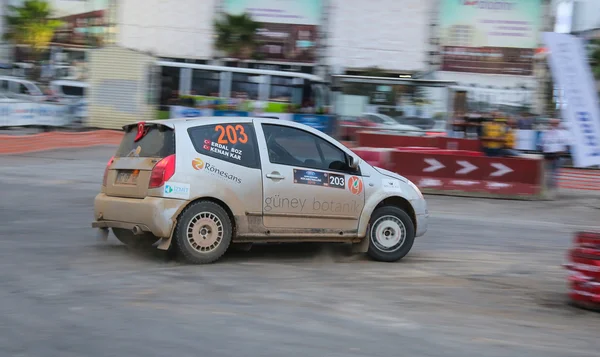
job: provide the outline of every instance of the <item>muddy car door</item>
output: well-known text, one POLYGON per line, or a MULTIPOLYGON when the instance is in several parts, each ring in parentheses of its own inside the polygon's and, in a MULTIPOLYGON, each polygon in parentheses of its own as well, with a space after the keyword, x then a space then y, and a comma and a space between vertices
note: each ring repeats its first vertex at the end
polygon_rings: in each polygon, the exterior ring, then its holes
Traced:
POLYGON ((349 168, 346 153, 323 138, 310 132, 292 126, 263 123, 257 127, 261 156, 263 180, 263 224, 274 231, 287 232, 292 231, 325 235, 352 234, 356 232, 360 215, 364 205, 365 194, 360 173, 349 168))

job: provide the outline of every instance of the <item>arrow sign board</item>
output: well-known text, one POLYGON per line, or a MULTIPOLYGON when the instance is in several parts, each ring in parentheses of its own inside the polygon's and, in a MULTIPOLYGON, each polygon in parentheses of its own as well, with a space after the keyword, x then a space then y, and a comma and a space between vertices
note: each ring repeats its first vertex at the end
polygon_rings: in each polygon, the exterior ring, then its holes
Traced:
POLYGON ((462 168, 455 173, 458 174, 467 174, 477 169, 477 166, 472 165, 470 162, 466 161, 457 161, 457 165, 458 163, 462 168))
POLYGON ((490 165, 496 169, 496 171, 490 174, 490 176, 497 177, 499 177, 511 172, 513 172, 513 170, 505 165, 500 163, 493 163, 490 165))
POLYGON ((430 166, 422 170, 425 172, 434 172, 445 167, 443 164, 442 164, 437 160, 431 158, 424 159, 424 161, 430 166))

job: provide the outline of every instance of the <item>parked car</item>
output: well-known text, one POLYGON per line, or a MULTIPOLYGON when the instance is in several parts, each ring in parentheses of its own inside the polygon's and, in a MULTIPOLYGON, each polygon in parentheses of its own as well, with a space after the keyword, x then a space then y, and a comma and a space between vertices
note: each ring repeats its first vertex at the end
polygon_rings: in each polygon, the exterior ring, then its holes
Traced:
POLYGON ((342 140, 354 140, 358 131, 367 129, 372 129, 382 131, 393 131, 393 132, 408 136, 424 136, 426 132, 417 126, 402 124, 392 118, 384 114, 378 113, 363 113, 360 117, 354 118, 342 118, 339 122, 340 129, 339 133, 342 140))
POLYGON ((17 99, 25 101, 41 102, 45 100, 46 98, 39 86, 35 83, 31 81, 15 77, 4 76, 0 76, 0 93, 4 94, 7 98, 17 99))
POLYGON ((54 97, 58 98, 59 102, 69 102, 67 103, 78 102, 85 98, 86 92, 89 86, 86 82, 67 80, 54 80, 56 81, 51 81, 49 87, 54 97))

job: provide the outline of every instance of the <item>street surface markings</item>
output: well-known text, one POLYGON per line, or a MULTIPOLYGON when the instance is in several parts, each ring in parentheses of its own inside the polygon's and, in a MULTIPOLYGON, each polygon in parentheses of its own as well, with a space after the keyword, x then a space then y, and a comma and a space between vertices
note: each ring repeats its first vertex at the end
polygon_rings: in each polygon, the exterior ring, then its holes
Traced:
POLYGON ((560 170, 559 177, 559 187, 567 189, 590 190, 600 191, 600 170, 591 170, 577 169, 565 168, 560 170))

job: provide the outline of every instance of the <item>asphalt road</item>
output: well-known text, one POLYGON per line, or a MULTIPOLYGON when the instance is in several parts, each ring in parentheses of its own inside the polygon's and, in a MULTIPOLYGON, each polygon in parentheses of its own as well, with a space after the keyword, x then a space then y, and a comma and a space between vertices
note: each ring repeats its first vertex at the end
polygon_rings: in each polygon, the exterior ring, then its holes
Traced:
POLYGON ((98 242, 91 226, 93 198, 98 191, 104 166, 115 148, 98 148, 72 151, 58 151, 0 158, 0 356, 179 356, 322 356, 480 356, 599 356, 600 314, 570 307, 566 302, 565 271, 560 267, 575 230, 585 227, 600 229, 600 197, 567 195, 558 202, 525 202, 429 196, 432 217, 429 233, 416 241, 413 251, 402 262, 386 264, 349 254, 345 246, 291 245, 256 247, 249 252, 229 252, 220 263, 204 266, 187 266, 171 260, 161 252, 133 253, 111 236, 108 242, 98 242))

